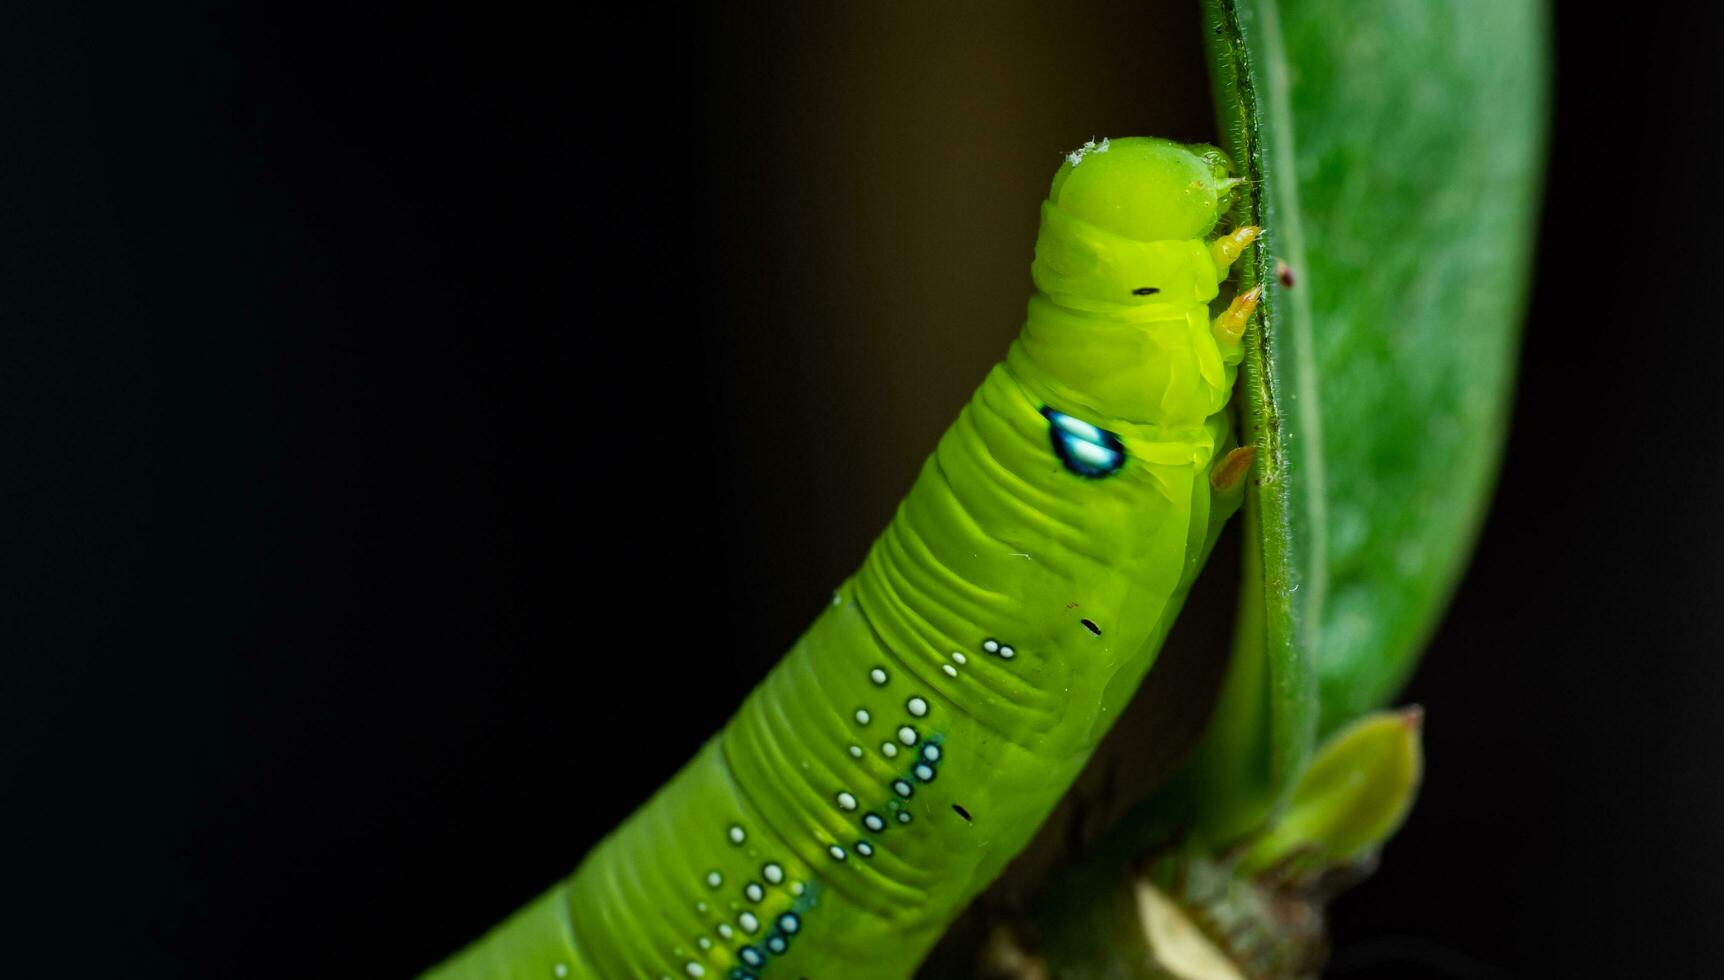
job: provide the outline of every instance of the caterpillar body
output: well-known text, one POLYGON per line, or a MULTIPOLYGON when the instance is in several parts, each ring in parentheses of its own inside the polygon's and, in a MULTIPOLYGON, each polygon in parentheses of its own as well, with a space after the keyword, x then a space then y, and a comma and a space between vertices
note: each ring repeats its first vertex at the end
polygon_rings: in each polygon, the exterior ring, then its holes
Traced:
POLYGON ((1249 450, 1231 453, 1227 405, 1256 291, 1241 295, 1212 322, 1209 309, 1231 264, 1259 233, 1250 226, 1210 239, 1235 180, 1218 151, 1143 137, 1089 143, 1061 164, 1044 205, 1031 273, 1036 287, 1022 332, 949 429, 858 571, 736 714, 665 787, 586 857, 575 873, 431 974, 440 978, 808 978, 908 976, 947 925, 1035 833, 1148 670, 1219 525, 1235 508, 1249 450))

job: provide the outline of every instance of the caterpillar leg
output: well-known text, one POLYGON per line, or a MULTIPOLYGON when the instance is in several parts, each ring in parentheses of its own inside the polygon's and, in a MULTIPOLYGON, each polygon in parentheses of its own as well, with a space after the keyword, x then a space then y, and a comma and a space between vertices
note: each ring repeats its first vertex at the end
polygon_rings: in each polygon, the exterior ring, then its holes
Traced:
POLYGON ((1231 495, 1241 486, 1255 459, 1256 451, 1253 446, 1241 446, 1233 449, 1213 465, 1209 479, 1210 485, 1218 494, 1231 495))
POLYGON ((1213 323, 1212 332, 1226 363, 1237 364, 1242 357, 1242 338, 1248 322, 1262 295, 1263 287, 1259 285, 1235 297, 1228 307, 1213 323))
POLYGON ((1262 235, 1263 229, 1257 226, 1246 225, 1209 243, 1209 249, 1217 270, 1218 279, 1224 279, 1228 276, 1231 266, 1245 250, 1262 235))

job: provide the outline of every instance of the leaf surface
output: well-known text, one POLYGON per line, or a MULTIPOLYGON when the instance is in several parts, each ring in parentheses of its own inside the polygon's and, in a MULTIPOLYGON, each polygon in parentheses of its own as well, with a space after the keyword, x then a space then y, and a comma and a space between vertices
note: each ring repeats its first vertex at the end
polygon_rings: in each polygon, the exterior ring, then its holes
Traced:
POLYGON ((1274 770, 1284 781, 1315 739, 1393 697, 1412 669, 1464 566, 1491 493, 1507 423, 1543 164, 1548 36, 1544 6, 1530 0, 1205 0, 1206 29, 1224 140, 1255 190, 1242 217, 1268 229, 1247 280, 1270 284, 1245 371, 1249 423, 1261 449, 1256 501, 1262 547, 1274 770))

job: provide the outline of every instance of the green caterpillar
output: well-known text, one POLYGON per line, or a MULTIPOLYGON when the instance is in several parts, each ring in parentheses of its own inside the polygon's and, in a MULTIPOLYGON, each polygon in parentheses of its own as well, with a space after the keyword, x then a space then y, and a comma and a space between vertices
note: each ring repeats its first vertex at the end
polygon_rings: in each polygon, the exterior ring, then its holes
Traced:
POLYGON ((622 978, 907 977, 952 920, 1034 834, 1146 673, 1221 524, 1237 505, 1250 450, 1231 451, 1227 407, 1257 289, 1241 295, 1212 323, 1209 307, 1234 260, 1259 234, 1252 226, 1207 241, 1235 184, 1220 152, 1153 138, 1093 141, 1066 157, 1044 202, 1032 273, 1036 287, 1021 334, 941 440, 893 520, 827 608, 718 735, 657 794, 587 856, 575 873, 432 973, 433 977, 622 978))

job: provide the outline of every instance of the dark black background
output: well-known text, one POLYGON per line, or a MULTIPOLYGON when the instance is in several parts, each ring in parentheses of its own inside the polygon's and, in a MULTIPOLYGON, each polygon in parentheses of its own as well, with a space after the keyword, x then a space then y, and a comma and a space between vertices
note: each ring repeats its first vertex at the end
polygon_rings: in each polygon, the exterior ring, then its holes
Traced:
MULTIPOLYGON (((1204 138, 1210 123, 1193 16, 1101 1, 1067 13, 809 13, 785 2, 722 14, 639 8, 564 16, 494 5, 456 15, 372 6, 10 4, 0 19, 1 506, 7 595, 0 707, 0 821, 8 955, 41 960, 35 976, 402 976, 426 965, 561 875, 711 732, 860 556, 937 433, 1018 323, 1035 202, 1052 164, 1037 153, 1112 130, 1204 138), (979 264, 947 272, 936 256, 979 251, 979 264), (942 336, 959 312, 982 327, 942 336)), ((1716 396, 1719 140, 1718 26, 1670 11, 1607 19, 1570 4, 1559 19, 1555 145, 1516 413, 1497 501, 1466 579, 1407 697, 1429 708, 1427 786, 1382 871, 1336 906, 1336 977, 1703 975, 1724 890, 1720 745, 1716 396)))

